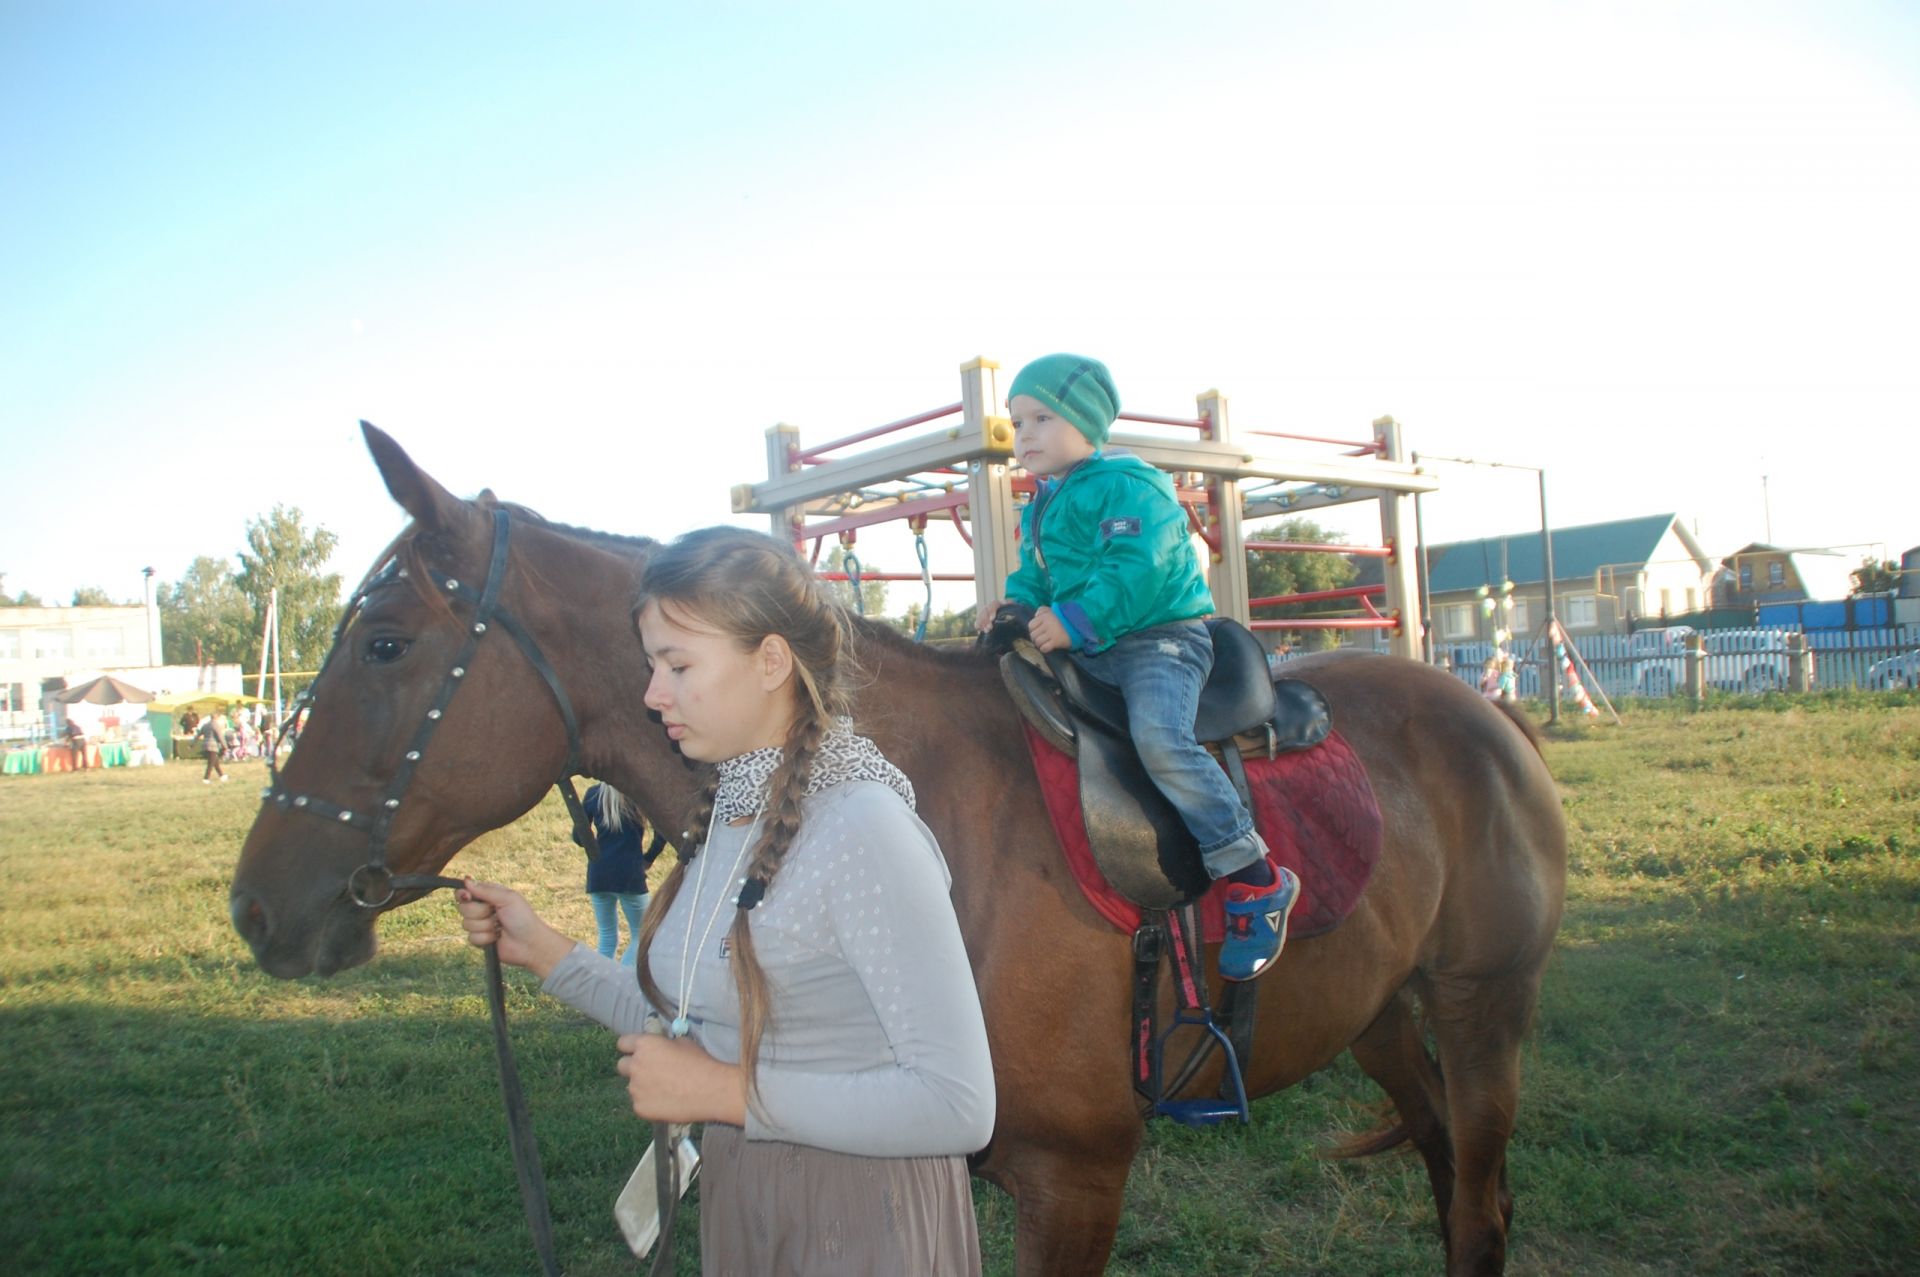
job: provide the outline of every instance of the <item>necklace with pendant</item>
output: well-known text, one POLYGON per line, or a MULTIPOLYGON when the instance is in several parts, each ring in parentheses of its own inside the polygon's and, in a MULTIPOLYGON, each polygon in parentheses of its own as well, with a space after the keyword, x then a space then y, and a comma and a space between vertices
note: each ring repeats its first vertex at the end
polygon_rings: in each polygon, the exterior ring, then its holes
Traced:
MULTIPOLYGON (((704 952, 719 915, 729 903, 723 889, 721 896, 711 911, 697 950, 692 943, 693 930, 710 854, 703 854, 692 900, 689 909, 676 1014, 668 1029, 668 1037, 684 1038, 691 1029, 687 1010, 694 977, 695 953, 704 952)), ((739 879, 738 885, 744 886, 745 878, 739 878, 739 871, 764 815, 764 807, 749 826, 728 876, 739 879)), ((710 853, 711 837, 709 833, 708 841, 710 853)))

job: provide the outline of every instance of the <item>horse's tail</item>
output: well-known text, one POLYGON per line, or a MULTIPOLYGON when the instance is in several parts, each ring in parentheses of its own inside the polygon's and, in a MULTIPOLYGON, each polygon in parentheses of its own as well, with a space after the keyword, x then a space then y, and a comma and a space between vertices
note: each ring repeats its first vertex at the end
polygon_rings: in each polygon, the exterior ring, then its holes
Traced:
POLYGON ((1353 1135, 1323 1150, 1320 1155, 1329 1160, 1346 1160, 1374 1156, 1391 1150, 1409 1141, 1410 1133, 1405 1123, 1395 1121, 1386 1123, 1371 1130, 1353 1135))

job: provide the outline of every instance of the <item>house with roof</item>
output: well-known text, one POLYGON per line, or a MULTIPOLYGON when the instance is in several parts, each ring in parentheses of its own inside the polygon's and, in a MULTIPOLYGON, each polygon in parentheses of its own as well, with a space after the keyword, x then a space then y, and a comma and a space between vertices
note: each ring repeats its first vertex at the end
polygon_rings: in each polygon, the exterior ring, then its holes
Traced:
POLYGON ((1852 571, 1858 561, 1831 549, 1793 549, 1755 542, 1748 544, 1722 560, 1714 582, 1714 602, 1717 607, 1755 607, 1766 604, 1844 599, 1852 590, 1852 571))
MULTIPOLYGON (((1626 633, 1635 621, 1694 612, 1710 605, 1709 591, 1718 567, 1675 513, 1552 529, 1555 611, 1569 634, 1626 633)), ((1540 531, 1534 529, 1475 540, 1433 545, 1425 552, 1431 626, 1435 642, 1452 643, 1491 640, 1497 628, 1525 638, 1538 630, 1545 620, 1544 556, 1540 531)))

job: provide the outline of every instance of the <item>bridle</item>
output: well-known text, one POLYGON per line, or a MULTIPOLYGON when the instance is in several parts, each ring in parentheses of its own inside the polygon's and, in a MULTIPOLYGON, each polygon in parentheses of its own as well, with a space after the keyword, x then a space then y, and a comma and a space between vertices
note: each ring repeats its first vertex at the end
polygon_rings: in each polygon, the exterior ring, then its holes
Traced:
MULTIPOLYGON (((492 547, 486 578, 478 591, 451 576, 426 567, 426 576, 449 597, 475 605, 464 641, 374 812, 349 808, 316 795, 293 792, 281 783, 276 758, 290 728, 312 704, 312 691, 340 651, 344 636, 374 590, 406 581, 410 573, 395 557, 380 565, 365 579, 338 621, 319 674, 295 700, 281 724, 268 757, 270 783, 262 792, 262 804, 306 813, 366 832, 369 858, 348 877, 347 894, 361 909, 379 909, 391 903, 398 892, 463 887, 463 880, 436 874, 393 874, 385 864, 391 830, 427 746, 466 675, 479 642, 497 625, 510 635, 549 688, 566 728, 569 755, 556 782, 574 820, 574 838, 593 859, 599 853, 591 827, 571 780, 580 770, 581 744, 576 714, 556 672, 526 628, 499 604, 511 535, 511 521, 506 510, 494 509, 492 547)), ((525 1211, 544 1273, 559 1277, 543 1171, 507 1034, 502 973, 496 946, 485 947, 490 1011, 511 1149, 525 1211)), ((670 1260, 669 1241, 663 1239, 659 1258, 670 1260)))
POLYGON ((574 838, 592 858, 598 856, 592 829, 571 780, 580 772, 581 744, 577 716, 555 670, 531 634, 511 613, 498 607, 513 525, 506 510, 494 509, 491 556, 485 580, 479 591, 430 567, 423 569, 433 584, 451 598, 475 605, 463 642, 376 808, 371 812, 354 810, 316 795, 294 792, 282 784, 277 765, 279 748, 298 716, 312 706, 313 690, 339 652, 349 626, 374 590, 406 580, 410 571, 393 558, 371 573, 343 612, 318 675, 295 700, 282 723, 268 761, 270 784, 262 790, 262 803, 303 812, 365 832, 369 843, 369 859, 349 876, 346 893, 360 907, 378 910, 392 902, 397 892, 460 885, 460 880, 435 875, 393 874, 385 864, 391 830, 430 741, 466 675, 479 643, 496 625, 511 636, 550 691, 564 723, 568 742, 567 760, 554 783, 565 800, 574 823, 574 838))

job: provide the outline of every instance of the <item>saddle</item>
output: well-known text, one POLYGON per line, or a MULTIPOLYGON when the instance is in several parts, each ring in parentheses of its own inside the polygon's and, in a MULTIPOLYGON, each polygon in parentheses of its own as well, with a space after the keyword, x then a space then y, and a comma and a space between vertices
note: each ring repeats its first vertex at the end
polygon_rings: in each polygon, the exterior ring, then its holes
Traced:
MULTIPOLYGON (((1131 742, 1122 694, 1086 676, 1065 652, 1042 654, 1022 638, 999 660, 1002 679, 1028 725, 1055 747, 1077 759, 1080 802, 1093 859, 1108 883, 1126 899, 1145 909, 1170 910, 1201 897, 1212 884, 1186 825, 1145 771, 1131 742)), ((1331 732, 1329 710, 1319 692, 1301 681, 1272 679, 1263 648, 1249 630, 1229 618, 1215 618, 1206 623, 1214 651, 1214 667, 1201 695, 1195 722, 1195 737, 1219 757, 1250 812, 1254 809, 1241 758, 1264 758, 1317 745, 1331 732)))

